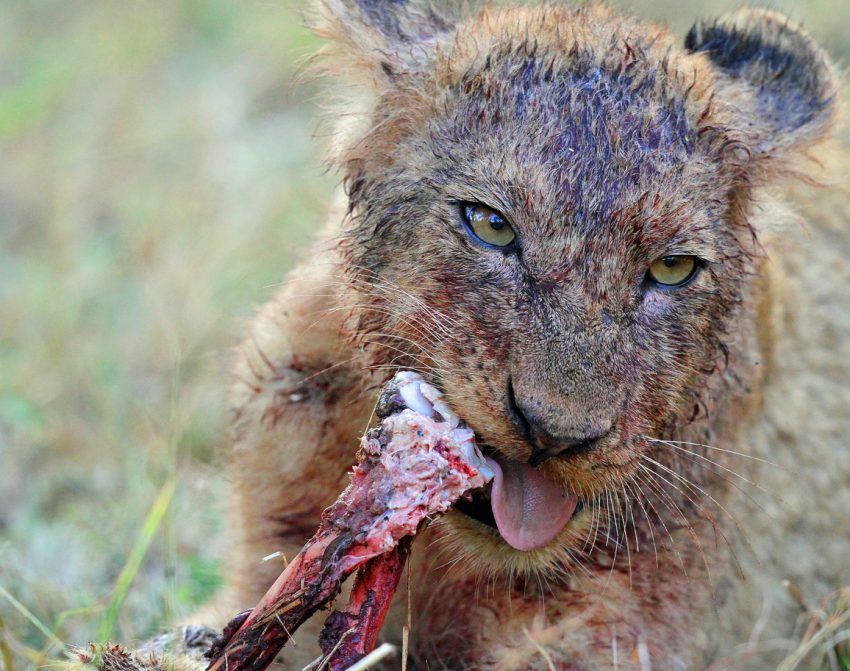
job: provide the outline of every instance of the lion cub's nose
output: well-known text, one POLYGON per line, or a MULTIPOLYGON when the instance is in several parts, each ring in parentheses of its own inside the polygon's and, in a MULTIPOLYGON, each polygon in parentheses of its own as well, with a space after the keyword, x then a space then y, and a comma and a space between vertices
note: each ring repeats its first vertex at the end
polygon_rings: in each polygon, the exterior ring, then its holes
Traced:
POLYGON ((550 435, 541 425, 529 420, 532 438, 532 452, 528 463, 533 466, 538 466, 551 458, 559 456, 576 456, 592 450, 603 436, 607 434, 610 428, 590 434, 580 436, 570 435, 550 435))
POLYGON ((528 462, 533 466, 538 466, 553 457, 578 455, 593 449, 599 440, 611 430, 613 423, 609 420, 587 419, 583 421, 570 421, 554 408, 540 408, 538 404, 527 399, 517 398, 511 393, 511 404, 518 423, 532 446, 532 453, 528 462), (561 415, 558 422, 552 421, 555 415, 561 415))

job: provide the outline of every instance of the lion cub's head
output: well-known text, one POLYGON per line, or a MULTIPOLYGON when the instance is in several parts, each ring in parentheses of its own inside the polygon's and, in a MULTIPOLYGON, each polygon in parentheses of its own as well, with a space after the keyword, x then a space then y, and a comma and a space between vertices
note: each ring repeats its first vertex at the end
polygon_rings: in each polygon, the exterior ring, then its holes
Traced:
POLYGON ((615 14, 601 6, 480 9, 414 0, 321 0, 318 30, 332 39, 332 65, 350 92, 337 159, 344 172, 351 210, 343 241, 349 278, 357 293, 355 332, 378 367, 412 366, 442 387, 455 410, 470 423, 504 471, 497 491, 464 504, 445 524, 456 541, 526 566, 548 561, 581 541, 589 522, 589 503, 622 499, 642 481, 657 440, 685 435, 691 425, 710 433, 724 401, 745 387, 747 357, 739 353, 755 313, 751 296, 760 265, 757 227, 751 218, 753 193, 789 172, 791 161, 829 133, 835 113, 836 83, 824 52, 799 28, 773 12, 742 10, 715 21, 698 24, 681 40, 662 27, 615 14))

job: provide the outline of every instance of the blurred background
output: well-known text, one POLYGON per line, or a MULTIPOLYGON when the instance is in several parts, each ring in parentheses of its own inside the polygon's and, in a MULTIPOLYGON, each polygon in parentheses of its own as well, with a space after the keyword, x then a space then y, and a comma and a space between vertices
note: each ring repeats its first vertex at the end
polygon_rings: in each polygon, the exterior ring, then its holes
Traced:
MULTIPOLYGON (((221 512, 227 484, 222 469, 227 420, 228 354, 255 307, 267 298, 322 223, 323 213, 339 177, 323 171, 324 136, 318 130, 321 84, 314 82, 291 86, 300 66, 318 44, 302 26, 300 4, 275 0, 0 0, 0 670, 41 666, 66 643, 109 638, 130 644, 154 633, 168 620, 192 611, 221 585, 220 560, 226 550, 221 512)), ((842 65, 850 60, 850 0, 783 0, 771 4, 802 21, 842 65)), ((695 19, 738 6, 737 0, 622 0, 616 3, 646 17, 665 20, 682 36, 695 19)))

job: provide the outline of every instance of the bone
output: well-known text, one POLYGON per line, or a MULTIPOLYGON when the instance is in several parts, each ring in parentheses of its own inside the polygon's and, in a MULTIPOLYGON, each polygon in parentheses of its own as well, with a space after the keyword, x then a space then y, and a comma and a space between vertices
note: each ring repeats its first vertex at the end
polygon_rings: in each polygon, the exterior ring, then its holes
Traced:
POLYGON ((475 444, 474 435, 447 406, 437 389, 425 383, 417 373, 405 371, 398 373, 382 392, 376 411, 382 422, 362 438, 357 462, 350 476, 350 483, 334 503, 323 512, 319 528, 248 615, 241 614, 231 622, 207 654, 210 661, 208 671, 250 669, 257 671, 266 668, 289 640, 296 629, 337 595, 345 578, 362 566, 347 609, 330 617, 321 643, 332 669, 343 669, 372 650, 407 556, 409 540, 399 548, 400 541, 412 537, 430 521, 447 510, 464 494, 484 486, 494 475, 475 444), (370 594, 375 603, 366 604, 370 594))
POLYGON ((395 549, 366 563, 358 571, 348 604, 344 611, 335 611, 326 621, 319 640, 324 657, 319 660, 318 667, 332 671, 346 671, 374 649, 381 629, 410 551, 410 538, 404 538, 395 549))

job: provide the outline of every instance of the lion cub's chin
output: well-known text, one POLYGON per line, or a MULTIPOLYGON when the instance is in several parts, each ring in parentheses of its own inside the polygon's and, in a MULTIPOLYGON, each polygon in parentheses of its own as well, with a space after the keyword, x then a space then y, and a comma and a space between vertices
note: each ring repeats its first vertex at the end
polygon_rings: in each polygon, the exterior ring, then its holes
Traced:
POLYGON ((457 561, 455 570, 465 574, 489 576, 501 574, 509 577, 554 572, 561 574, 574 568, 578 570, 578 561, 591 531, 592 516, 589 509, 578 511, 556 538, 546 546, 538 549, 526 551, 517 550, 506 543, 496 529, 456 510, 452 510, 432 525, 436 548, 439 556, 434 566, 447 565, 457 561))

